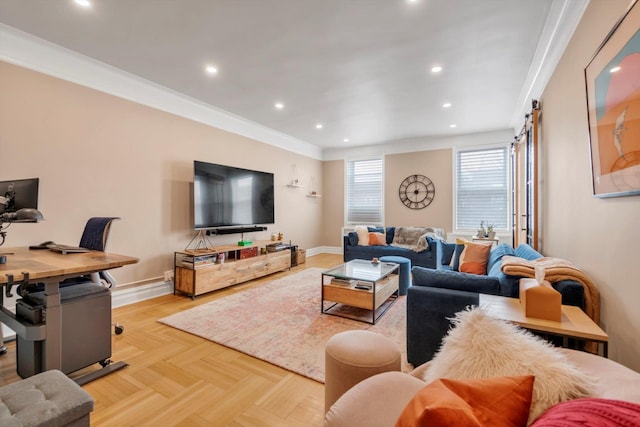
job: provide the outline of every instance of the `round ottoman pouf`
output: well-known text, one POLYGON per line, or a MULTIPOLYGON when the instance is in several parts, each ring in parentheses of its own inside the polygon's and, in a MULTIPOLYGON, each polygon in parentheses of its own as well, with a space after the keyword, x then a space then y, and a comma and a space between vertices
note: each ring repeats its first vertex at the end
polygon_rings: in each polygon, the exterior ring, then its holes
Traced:
POLYGON ((325 348, 325 414, 339 397, 357 383, 376 374, 388 371, 401 371, 401 355, 399 350, 390 339, 378 333, 364 330, 354 330, 338 333, 329 339, 325 348))
POLYGON ((411 260, 407 258, 398 256, 384 256, 379 258, 381 262, 386 262, 399 264, 399 295, 406 295, 409 287, 411 283, 411 260))

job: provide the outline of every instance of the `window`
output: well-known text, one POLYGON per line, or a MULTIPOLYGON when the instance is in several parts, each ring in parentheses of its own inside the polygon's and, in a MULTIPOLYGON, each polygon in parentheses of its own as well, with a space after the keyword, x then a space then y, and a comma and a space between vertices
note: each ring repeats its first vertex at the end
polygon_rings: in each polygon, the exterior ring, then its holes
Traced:
POLYGON ((456 217, 455 222, 457 230, 474 230, 479 228, 482 221, 494 225, 496 230, 508 230, 509 226, 508 154, 507 146, 498 148, 467 150, 460 150, 456 152, 456 190, 455 205, 456 217))
POLYGON ((345 191, 346 221, 347 224, 383 224, 383 158, 372 159, 347 161, 346 166, 346 193, 345 191))

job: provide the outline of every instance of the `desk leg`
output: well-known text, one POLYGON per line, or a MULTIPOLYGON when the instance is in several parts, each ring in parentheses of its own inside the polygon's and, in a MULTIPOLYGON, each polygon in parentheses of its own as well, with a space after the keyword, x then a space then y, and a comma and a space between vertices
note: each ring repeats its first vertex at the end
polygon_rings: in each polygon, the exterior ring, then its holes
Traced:
POLYGON ((2 325, 0 322, 0 355, 2 355, 6 353, 7 352, 7 348, 4 344, 3 339, 2 325))
POLYGON ((59 288, 59 283, 55 280, 45 282, 46 310, 46 338, 44 342, 44 370, 62 369, 62 331, 61 304, 59 288))

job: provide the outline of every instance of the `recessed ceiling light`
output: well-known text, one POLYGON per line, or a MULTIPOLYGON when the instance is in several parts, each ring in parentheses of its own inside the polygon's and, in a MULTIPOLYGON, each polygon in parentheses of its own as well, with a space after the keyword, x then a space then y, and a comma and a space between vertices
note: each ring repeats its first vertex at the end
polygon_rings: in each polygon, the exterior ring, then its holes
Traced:
POLYGON ((457 125, 456 124, 452 124, 451 123, 450 128, 456 128, 457 125))
POLYGON ((315 125, 316 129, 322 129, 323 127, 323 125, 319 123, 315 125))
POLYGON ((349 142, 350 141, 349 138, 345 138, 344 137, 343 142, 349 142))
POLYGON ((611 69, 610 70, 611 73, 614 73, 620 70, 622 68, 619 66, 615 66, 617 67, 614 67, 611 69))
POLYGON ((91 5, 90 1, 88 0, 74 0, 74 2, 78 5, 82 6, 83 7, 90 7, 91 5))
POLYGON ((441 67, 443 66, 436 65, 438 66, 434 66, 431 68, 431 72, 433 73, 437 73, 441 72, 443 68, 441 67))
POLYGON ((284 104, 280 102, 275 103, 274 105, 276 109, 280 109, 280 110, 284 108, 284 104))
POLYGON ((448 102, 447 102, 443 104, 443 108, 450 108, 452 104, 448 102))
POLYGON ((214 75, 218 73, 218 68, 213 65, 207 65, 205 68, 206 72, 209 74, 210 74, 214 75))

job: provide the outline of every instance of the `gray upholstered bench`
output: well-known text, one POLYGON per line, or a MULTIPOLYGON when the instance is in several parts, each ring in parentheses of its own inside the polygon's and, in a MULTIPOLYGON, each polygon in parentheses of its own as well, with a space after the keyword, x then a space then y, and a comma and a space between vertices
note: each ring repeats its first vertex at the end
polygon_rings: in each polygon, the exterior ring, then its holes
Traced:
POLYGON ((0 426, 7 427, 45 426, 49 427, 66 426, 90 426, 90 413, 93 409, 94 399, 72 380, 60 371, 56 370, 49 370, 0 388, 0 426))

